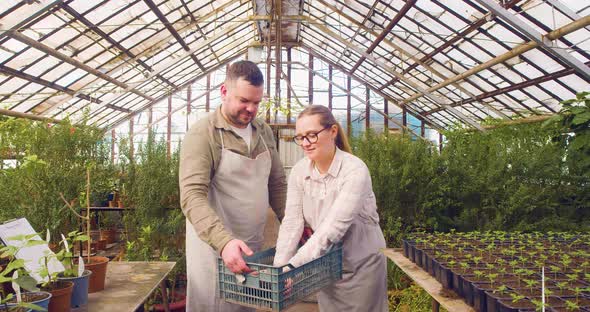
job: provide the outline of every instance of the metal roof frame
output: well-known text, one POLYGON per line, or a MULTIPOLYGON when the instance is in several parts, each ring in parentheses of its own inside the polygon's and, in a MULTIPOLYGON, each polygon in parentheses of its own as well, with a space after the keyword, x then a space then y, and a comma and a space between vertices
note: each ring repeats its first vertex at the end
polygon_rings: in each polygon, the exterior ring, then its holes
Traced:
MULTIPOLYGON (((79 118, 85 114, 89 121, 107 129, 118 126, 145 110, 245 54, 249 47, 261 46, 266 54, 268 74, 274 64, 275 96, 281 96, 281 79, 287 79, 282 66, 290 62, 279 51, 293 48, 300 49, 363 84, 392 105, 398 106, 435 129, 442 130, 460 124, 481 130, 487 118, 513 119, 556 113, 560 108, 559 102, 590 88, 590 10, 570 0, 468 0, 449 2, 434 0, 416 1, 306 0, 132 0, 89 2, 81 0, 42 0, 34 2, 7 0, 0 3, 0 104, 17 113, 34 114, 45 118, 62 119, 69 115, 79 118)), ((288 97, 294 92, 292 81, 287 82, 288 97)), ((366 102, 367 108, 383 115, 381 110, 366 102)), ((314 73, 313 66, 306 66, 310 73, 314 73)), ((272 73, 267 80, 269 90, 272 73)))

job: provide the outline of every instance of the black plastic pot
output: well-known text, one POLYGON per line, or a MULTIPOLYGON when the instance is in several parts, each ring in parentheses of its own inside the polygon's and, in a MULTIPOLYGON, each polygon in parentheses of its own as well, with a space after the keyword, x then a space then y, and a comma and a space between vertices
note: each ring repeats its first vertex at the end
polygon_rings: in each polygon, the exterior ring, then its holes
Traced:
POLYGON ((414 249, 414 261, 418 266, 422 267, 422 255, 423 251, 415 246, 414 249))
POLYGON ((438 279, 444 288, 453 290, 452 289, 454 288, 453 281, 453 274, 451 268, 447 267, 444 265, 440 264, 439 267, 439 279, 438 279))
POLYGON ((474 283, 473 286, 473 305, 476 310, 482 312, 487 312, 487 303, 485 291, 492 291, 493 289, 488 281, 483 283, 474 283))
POLYGON ((452 278, 452 286, 453 286, 452 290, 453 290, 460 296, 464 296, 463 289, 462 281, 461 276, 460 274, 453 270, 451 270, 452 278))
POLYGON ((414 258, 415 252, 415 242, 409 241, 408 242, 407 246, 408 248, 408 259, 413 262, 415 262, 415 256, 414 258))
POLYGON ((432 260, 435 249, 426 249, 422 250, 422 265, 423 269, 431 275, 434 276, 434 273, 432 269, 432 260))
POLYGON ((405 257, 409 259, 410 258, 409 253, 410 252, 409 241, 407 240, 403 240, 403 252, 405 257))
POLYGON ((436 280, 440 282, 440 263, 433 257, 432 259, 431 257, 430 265, 432 273, 431 273, 435 278, 436 280))
POLYGON ((511 299, 511 296, 507 293, 499 293, 491 291, 485 291, 486 297, 486 307, 488 312, 494 312, 499 311, 499 307, 498 301, 501 300, 507 300, 511 299))
POLYGON ((462 295, 468 304, 473 306, 473 288, 472 283, 469 279, 476 277, 473 275, 460 275, 459 277, 459 281, 461 284, 460 289, 461 287, 462 295))

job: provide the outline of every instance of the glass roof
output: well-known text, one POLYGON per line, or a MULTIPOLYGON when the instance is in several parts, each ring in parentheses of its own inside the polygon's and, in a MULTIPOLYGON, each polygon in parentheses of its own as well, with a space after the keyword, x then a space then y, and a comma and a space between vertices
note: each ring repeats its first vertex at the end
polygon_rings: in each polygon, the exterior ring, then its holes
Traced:
MULTIPOLYGON (((499 2, 494 0, 433 1, 421 0, 338 1, 332 0, 257 0, 249 1, 145 0, 89 1, 83 0, 37 1, 2 0, 0 6, 0 107, 15 111, 60 119, 69 116, 75 119, 87 114, 91 122, 107 129, 117 126, 177 93, 185 94, 188 86, 225 67, 228 62, 245 57, 252 48, 262 51, 261 61, 276 62, 275 48, 293 48, 327 64, 343 75, 368 88, 393 107, 401 108, 433 129, 443 129, 460 124, 478 129, 486 118, 510 119, 556 113, 560 108, 560 101, 574 97, 577 92, 590 90, 590 7, 581 0, 516 0, 499 2)), ((294 65, 281 55, 282 69, 294 65)), ((299 81, 291 81, 291 89, 301 89, 299 81)), ((283 85, 279 94, 284 97, 289 86, 283 85)), ((384 109, 382 102, 372 108, 378 112, 384 109)))

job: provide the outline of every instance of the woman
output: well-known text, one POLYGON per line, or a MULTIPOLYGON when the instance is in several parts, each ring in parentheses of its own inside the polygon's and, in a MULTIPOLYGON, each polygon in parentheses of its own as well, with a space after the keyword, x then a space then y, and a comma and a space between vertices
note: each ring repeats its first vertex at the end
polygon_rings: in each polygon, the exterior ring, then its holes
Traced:
POLYGON ((343 130, 327 107, 312 104, 299 114, 296 124, 296 135, 293 140, 301 146, 306 156, 293 167, 289 178, 285 216, 279 231, 274 266, 288 265, 297 267, 322 256, 334 243, 343 242, 343 279, 319 292, 318 301, 321 311, 388 311, 387 288, 387 268, 385 256, 379 250, 385 247, 385 242, 379 223, 374 194, 372 190, 370 174, 364 162, 352 154, 343 130), (307 222, 314 232, 304 245, 297 251, 298 243, 307 222))

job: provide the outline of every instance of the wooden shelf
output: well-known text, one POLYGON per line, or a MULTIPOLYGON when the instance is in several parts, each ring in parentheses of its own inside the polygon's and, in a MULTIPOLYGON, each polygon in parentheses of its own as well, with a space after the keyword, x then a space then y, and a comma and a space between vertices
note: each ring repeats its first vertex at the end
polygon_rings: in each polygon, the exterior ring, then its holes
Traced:
POLYGON ((433 299, 433 311, 438 311, 439 305, 443 307, 448 311, 457 312, 475 312, 474 308, 470 306, 460 297, 454 292, 448 289, 444 289, 443 287, 436 279, 414 263, 405 257, 404 257, 402 249, 383 249, 382 252, 391 260, 418 285, 424 289, 433 299))

